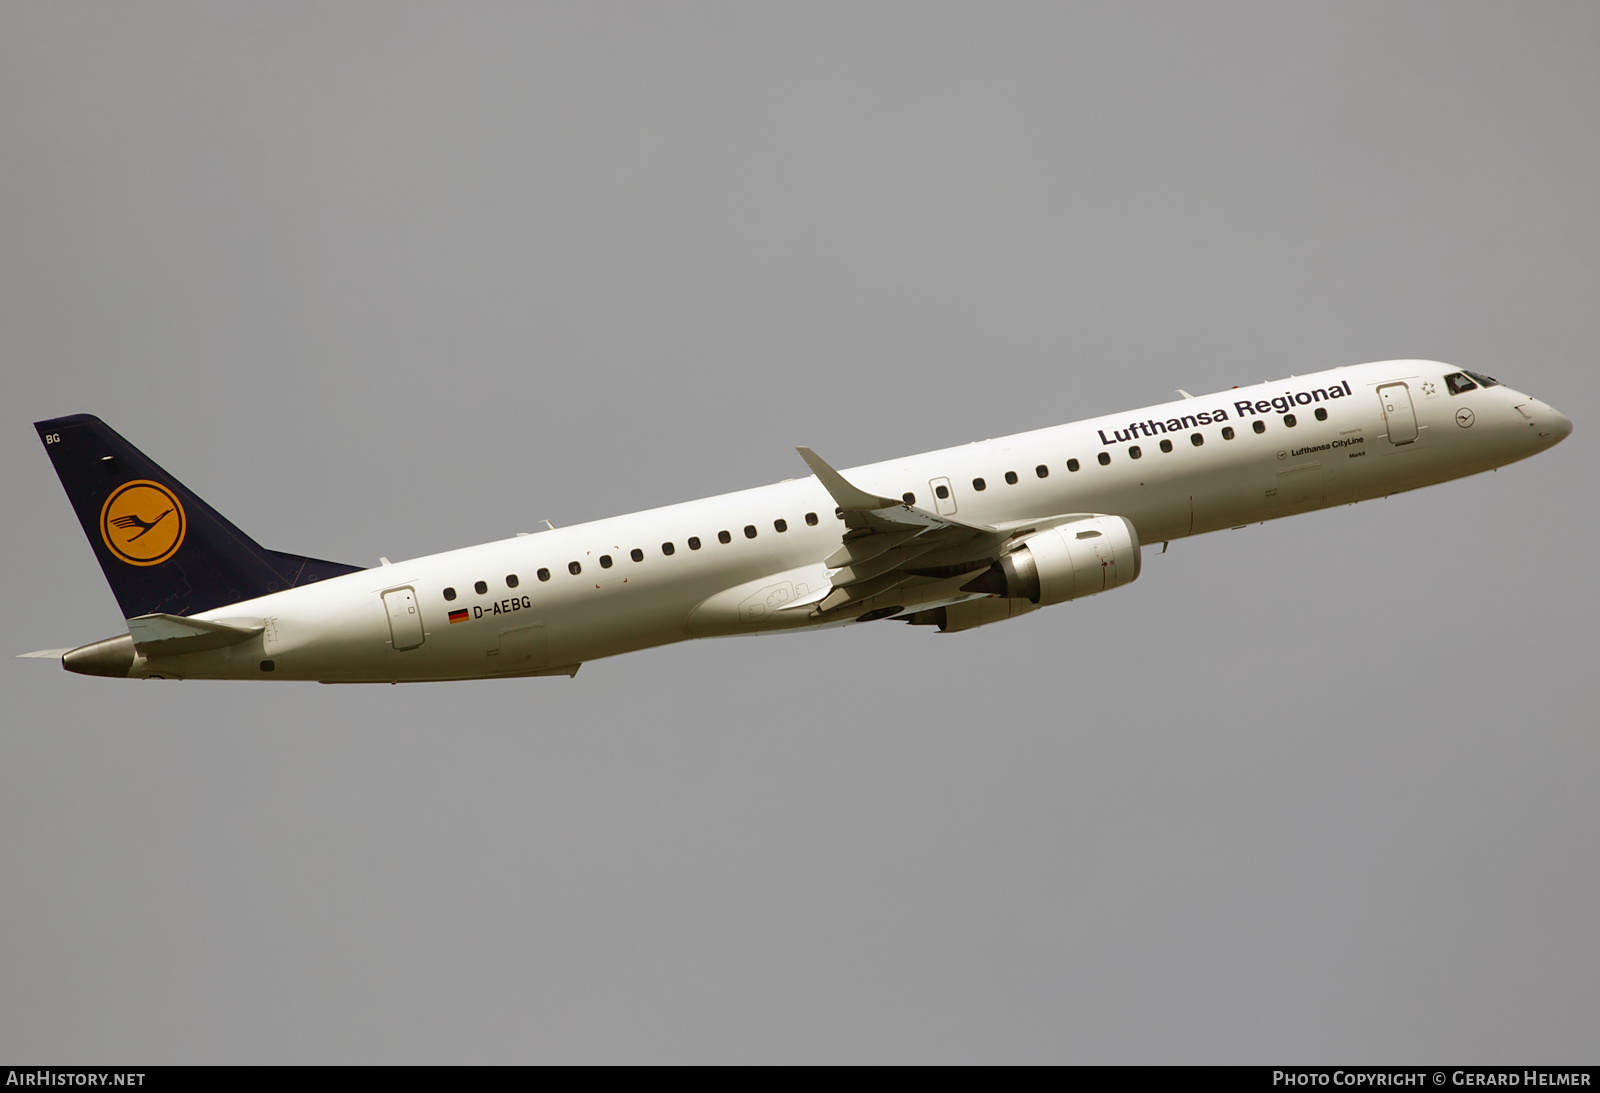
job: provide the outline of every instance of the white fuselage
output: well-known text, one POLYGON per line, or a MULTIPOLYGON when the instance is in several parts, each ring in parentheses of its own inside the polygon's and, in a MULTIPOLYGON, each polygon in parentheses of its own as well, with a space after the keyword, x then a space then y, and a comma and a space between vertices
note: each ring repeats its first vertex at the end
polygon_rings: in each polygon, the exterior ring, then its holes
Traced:
MULTIPOLYGON (((229 648, 136 661, 130 676, 385 682, 571 673, 583 661, 692 638, 849 622, 782 608, 827 590, 832 572, 824 561, 839 548, 845 527, 824 484, 810 477, 381 566, 202 613, 196 618, 265 625, 262 634, 229 648)), ((850 484, 966 523, 995 527, 1068 513, 1105 513, 1128 518, 1147 544, 1391 494, 1488 470, 1542 451, 1568 434, 1571 424, 1548 405, 1500 385, 1451 394, 1442 379, 1453 368, 1433 362, 1397 361, 1342 368, 844 470, 850 484)), ((853 609, 851 620, 876 608, 925 608, 970 600, 951 582, 930 578, 853 609)))

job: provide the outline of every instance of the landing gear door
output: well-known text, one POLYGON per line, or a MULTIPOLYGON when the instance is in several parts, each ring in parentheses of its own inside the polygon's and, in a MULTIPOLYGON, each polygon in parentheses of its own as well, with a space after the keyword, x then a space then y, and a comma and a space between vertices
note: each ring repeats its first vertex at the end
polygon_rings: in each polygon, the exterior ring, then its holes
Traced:
POLYGON ((952 515, 958 510, 952 487, 948 478, 941 477, 929 480, 929 486, 934 502, 936 512, 940 515, 952 515))
POLYGON ((411 587, 388 590, 382 595, 389 622, 393 647, 397 651, 419 647, 425 640, 422 622, 415 592, 411 587))
POLYGON ((1384 413, 1390 442, 1396 445, 1408 444, 1416 440, 1419 434, 1415 413, 1408 386, 1404 383, 1393 383, 1377 387, 1384 413))

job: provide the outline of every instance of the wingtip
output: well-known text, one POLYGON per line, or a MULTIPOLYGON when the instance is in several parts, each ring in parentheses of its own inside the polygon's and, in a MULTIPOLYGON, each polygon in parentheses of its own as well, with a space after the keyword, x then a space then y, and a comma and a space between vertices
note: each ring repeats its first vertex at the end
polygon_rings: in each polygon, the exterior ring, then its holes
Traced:
POLYGON ((849 482, 834 468, 808 448, 801 446, 796 449, 812 471, 843 510, 871 510, 898 505, 898 500, 884 498, 860 489, 849 482))

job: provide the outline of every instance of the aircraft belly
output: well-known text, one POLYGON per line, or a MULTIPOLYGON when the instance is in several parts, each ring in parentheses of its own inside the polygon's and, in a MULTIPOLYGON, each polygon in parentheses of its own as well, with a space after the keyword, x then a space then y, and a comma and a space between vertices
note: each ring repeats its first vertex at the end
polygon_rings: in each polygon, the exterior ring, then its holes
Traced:
POLYGON ((1137 496, 1125 508, 1129 511, 1116 511, 1117 515, 1124 515, 1133 522, 1141 542, 1148 543, 1180 538, 1191 534, 1193 506, 1192 485, 1186 479, 1141 488, 1137 496))
POLYGON ((261 636, 258 635, 239 644, 219 649, 146 659, 141 672, 147 678, 182 679, 225 679, 254 678, 262 674, 259 666, 264 657, 261 636))
POLYGON ((812 623, 809 611, 799 607, 789 610, 785 608, 815 599, 813 594, 831 589, 827 567, 820 561, 803 566, 767 574, 722 590, 703 600, 688 613, 685 625, 688 633, 695 637, 707 637, 796 628, 812 623))
POLYGON ((502 616, 488 615, 455 625, 415 649, 390 653, 384 678, 408 681, 487 678, 539 674, 588 661, 687 639, 691 636, 682 623, 689 606, 688 599, 675 589, 619 581, 596 588, 564 593, 560 599, 538 600, 533 607, 502 616))
POLYGON ((1125 517, 1133 522, 1141 543, 1150 543, 1179 538, 1192 534, 1194 484, 1187 479, 1176 479, 1165 482, 1147 479, 1100 490, 1075 494, 1063 504, 1063 511, 1103 512, 1125 517))

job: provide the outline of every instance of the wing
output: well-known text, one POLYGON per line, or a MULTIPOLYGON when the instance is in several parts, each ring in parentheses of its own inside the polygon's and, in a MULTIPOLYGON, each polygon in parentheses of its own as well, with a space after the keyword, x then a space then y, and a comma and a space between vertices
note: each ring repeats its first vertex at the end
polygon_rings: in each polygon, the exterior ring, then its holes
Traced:
POLYGON ((806 446, 796 449, 837 504, 846 526, 840 547, 826 560, 832 586, 822 597, 793 605, 791 609, 808 608, 812 617, 843 616, 866 601, 905 586, 949 582, 952 596, 961 598, 960 585, 990 567, 1016 540, 1040 527, 1059 522, 1064 518, 995 527, 962 522, 857 488, 806 446))

